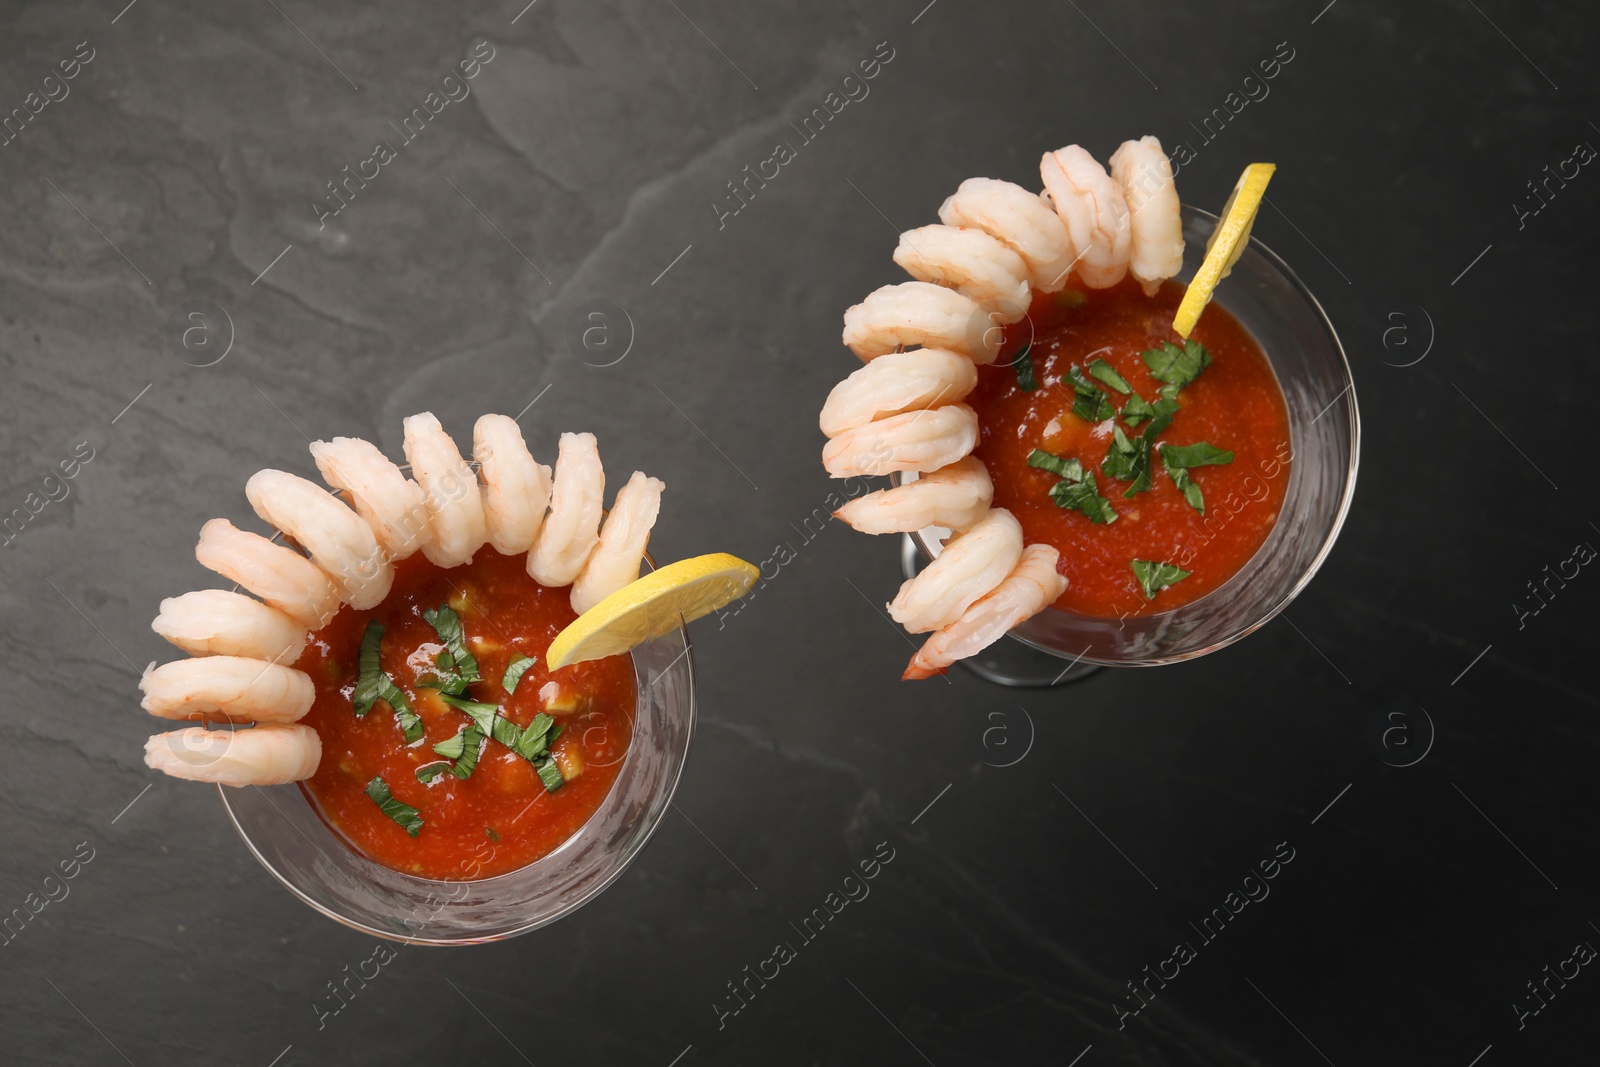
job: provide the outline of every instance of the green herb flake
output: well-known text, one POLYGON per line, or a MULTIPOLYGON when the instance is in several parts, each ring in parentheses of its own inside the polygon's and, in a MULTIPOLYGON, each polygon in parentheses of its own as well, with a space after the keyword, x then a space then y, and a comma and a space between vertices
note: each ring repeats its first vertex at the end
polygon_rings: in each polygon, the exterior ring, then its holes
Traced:
POLYGON ((493 719, 491 727, 491 735, 496 741, 513 750, 520 740, 522 732, 521 728, 508 719, 498 715, 493 719))
POLYGON ((1154 599, 1156 593, 1190 576, 1191 572, 1169 563, 1134 559, 1129 566, 1139 584, 1140 590, 1146 599, 1154 599))
POLYGON ((387 674, 382 674, 379 691, 380 698, 389 704, 409 746, 423 739, 423 721, 410 705, 404 694, 387 674))
POLYGON ((1149 431, 1130 441, 1119 427, 1114 426, 1113 442, 1109 447, 1101 468, 1107 476, 1132 483, 1124 493, 1124 498, 1130 498, 1140 492, 1147 491, 1151 486, 1150 467, 1153 436, 1149 431))
POLYGON ((1179 403, 1173 397, 1161 396, 1151 406, 1153 414, 1150 424, 1143 433, 1152 440, 1167 429, 1180 409, 1179 403))
POLYGON ((1192 508, 1202 515, 1206 514, 1203 495, 1200 488, 1192 479, 1187 469, 1167 465, 1166 470, 1170 478, 1192 508))
POLYGON ((1164 445, 1160 451, 1163 464, 1170 478, 1192 508, 1203 516, 1205 512, 1204 498, 1200 488, 1193 480, 1189 473, 1189 468, 1206 465, 1223 465, 1231 463, 1234 457, 1233 452, 1217 448, 1205 441, 1186 446, 1164 445))
POLYGON ((1235 457, 1233 452, 1219 448, 1203 441, 1187 446, 1164 445, 1161 451, 1164 463, 1169 466, 1186 469, 1207 465, 1230 465, 1235 457))
MULTIPOLYGON (((1180 410, 1180 406, 1173 396, 1161 395, 1152 405, 1135 392, 1125 404, 1121 412, 1121 419, 1131 430, 1147 419, 1153 420, 1156 434, 1163 432, 1170 423, 1174 415, 1180 410)), ((1170 387, 1163 387, 1163 394, 1170 387)))
POLYGON ((509 664, 504 673, 502 681, 502 686, 508 695, 513 694, 525 672, 536 663, 535 658, 523 655, 519 655, 509 664))
POLYGON ((380 808, 386 816, 392 820, 414 838, 418 835, 424 823, 418 810, 397 800, 393 797, 387 784, 381 776, 375 776, 366 787, 366 793, 380 808))
POLYGON ((565 780, 558 767, 553 759, 547 759, 541 763, 535 763, 535 769, 548 793, 553 793, 565 784, 565 780))
POLYGON ((1129 440, 1121 427, 1113 425, 1113 439, 1101 468, 1107 476, 1121 480, 1131 480, 1135 473, 1134 465, 1138 446, 1129 440))
POLYGON ((1099 422, 1114 416, 1115 411, 1103 390, 1086 376, 1080 366, 1073 364, 1067 372, 1066 379, 1075 392, 1073 407, 1073 413, 1090 422, 1099 422))
POLYGON ((554 740, 556 735, 551 732, 555 724, 554 718, 542 712, 537 714, 512 747, 516 753, 531 762, 548 753, 548 744, 554 740))
POLYGON ((465 713, 472 718, 478 729, 486 735, 492 733, 494 716, 498 710, 498 704, 475 701, 446 692, 440 692, 440 698, 450 705, 465 713))
POLYGON ((1130 397, 1125 403, 1120 414, 1123 421, 1129 428, 1136 428, 1140 422, 1152 417, 1155 413, 1152 405, 1135 392, 1130 397))
POLYGON ((1155 348, 1142 352, 1141 357, 1155 379, 1167 383, 1160 391, 1162 396, 1170 399, 1175 397, 1180 389, 1193 382, 1212 361, 1209 352, 1196 340, 1186 339, 1181 346, 1168 342, 1163 342, 1155 348))
POLYGON ((462 687, 481 681, 478 664, 475 658, 466 648, 463 628, 459 616, 448 604, 443 604, 439 608, 423 612, 423 617, 433 628, 448 651, 456 678, 462 687))
POLYGON ((417 780, 423 784, 431 784, 435 779, 452 770, 452 764, 448 761, 440 761, 417 767, 414 773, 417 780))
POLYGON ((388 674, 380 669, 380 652, 384 627, 374 619, 366 625, 360 648, 358 678, 352 696, 354 713, 361 718, 380 700, 388 704, 404 734, 407 744, 418 742, 423 737, 423 724, 403 693, 388 674))
POLYGON ((498 843, 501 839, 501 835, 491 827, 485 827, 485 835, 491 840, 498 843))
POLYGON ((1027 458, 1027 466, 1047 471, 1073 482, 1082 481, 1085 473, 1083 466, 1078 459, 1069 457, 1060 457, 1046 451, 1034 449, 1027 458))
POLYGON ((1025 344, 1021 350, 1013 357, 1011 364, 1016 374, 1019 387, 1023 392, 1031 392, 1039 388, 1031 355, 1031 344, 1025 344))
POLYGON ((381 695, 380 689, 382 674, 380 662, 380 648, 384 627, 375 620, 370 620, 365 629, 360 646, 358 678, 352 697, 355 714, 359 717, 364 716, 381 695))
POLYGON ((1051 499, 1060 508, 1079 511, 1096 524, 1108 524, 1116 521, 1118 516, 1110 502, 1100 495, 1093 474, 1085 470, 1083 480, 1079 482, 1063 481, 1057 483, 1050 492, 1051 499))
POLYGON ((1132 388, 1122 376, 1105 360, 1097 357, 1086 366, 1090 375, 1114 389, 1122 395, 1128 395, 1132 392, 1132 388))
POLYGON ((479 759, 482 743, 486 734, 474 724, 465 728, 454 736, 433 746, 432 751, 450 760, 450 764, 430 764, 417 770, 419 780, 430 781, 446 768, 458 779, 467 779, 473 772, 479 759), (427 780, 422 777, 424 771, 431 771, 435 767, 440 767, 441 771, 433 771, 427 780))
POLYGON ((463 740, 463 752, 455 760, 450 772, 457 778, 463 780, 471 776, 479 760, 485 734, 475 726, 466 729, 461 736, 463 740))

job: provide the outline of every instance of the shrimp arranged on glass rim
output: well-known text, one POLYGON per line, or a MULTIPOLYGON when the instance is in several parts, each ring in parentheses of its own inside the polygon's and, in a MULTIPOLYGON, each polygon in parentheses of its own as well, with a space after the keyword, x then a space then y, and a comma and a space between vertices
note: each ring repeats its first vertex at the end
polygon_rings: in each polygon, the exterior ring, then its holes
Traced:
POLYGON ((963 293, 927 282, 914 281, 881 287, 845 312, 842 340, 865 363, 904 347, 915 346, 947 349, 965 354, 977 364, 990 364, 996 359, 1001 339, 999 331, 987 330, 983 306, 963 293))
POLYGON ((1130 274, 1150 294, 1181 269, 1184 248, 1180 210, 1172 170, 1154 136, 1122 143, 1107 169, 1076 144, 1046 153, 1040 158, 1040 193, 1002 179, 968 178, 937 209, 940 223, 903 232, 892 258, 916 280, 879 288, 844 314, 843 342, 866 364, 830 392, 818 422, 828 441, 821 456, 830 476, 918 475, 844 504, 834 515, 870 534, 956 531, 934 562, 903 586, 888 610, 911 632, 934 632, 906 670, 905 678, 926 678, 987 646, 1061 597, 1066 581, 1057 574, 1058 551, 1048 545, 1024 545, 1020 526, 1009 512, 993 509, 994 487, 983 461, 970 455, 983 434, 974 411, 964 403, 983 367, 995 364, 1003 338, 1000 327, 1023 320, 1035 295, 1055 293, 1072 284, 1091 289, 1110 288, 1130 274), (951 361, 965 357, 973 376, 951 361))
POLYGON ((1048 545, 1032 544, 1024 550, 1016 567, 995 589, 972 603, 957 619, 934 632, 912 658, 902 677, 906 680, 921 679, 944 673, 946 667, 987 647, 1016 625, 1047 607, 1065 591, 1068 581, 1056 572, 1057 550, 1048 545))
POLYGON ((932 526, 945 527, 957 532, 964 531, 989 512, 993 494, 993 486, 986 467, 976 458, 968 456, 896 487, 872 492, 846 503, 833 514, 858 531, 871 534, 908 533, 932 526))
MULTIPOLYGON (((200 724, 149 738, 147 765, 177 777, 235 786, 283 784, 316 775, 323 747, 316 728, 301 722, 326 693, 329 678, 353 669, 356 649, 330 661, 330 648, 352 629, 337 625, 339 612, 378 610, 395 587, 398 563, 421 551, 439 571, 468 566, 481 552, 518 558, 512 566, 529 589, 507 595, 542 599, 551 590, 580 614, 638 578, 665 484, 638 471, 622 488, 602 529, 604 474, 593 434, 562 434, 555 474, 534 459, 515 420, 495 414, 479 417, 472 437, 476 472, 433 414, 425 412, 404 419, 404 448, 414 481, 377 447, 356 437, 313 442, 312 457, 332 491, 283 470, 260 470, 246 483, 246 495, 256 515, 279 531, 271 538, 213 518, 202 529, 195 557, 237 588, 199 590, 162 600, 152 628, 192 658, 150 666, 141 677, 142 707, 154 716, 200 724)), ((469 644, 481 656, 513 651, 520 655, 515 677, 508 666, 501 682, 508 694, 537 657, 520 654, 515 636, 472 634, 469 644)), ((405 697, 391 680, 377 698, 399 724, 405 697)), ((576 778, 583 763, 570 742, 554 753, 566 773, 576 778)), ((470 616, 472 570, 450 601, 470 616)), ((420 560, 406 563, 413 591, 433 579, 420 560)), ((340 692, 359 718, 373 705, 352 695, 353 674, 340 692)), ((422 655, 429 679, 438 673, 438 653, 424 649, 403 660, 422 655)), ((360 671, 396 669, 391 660, 363 661, 360 671)), ((536 752, 530 740, 518 752, 536 752)))

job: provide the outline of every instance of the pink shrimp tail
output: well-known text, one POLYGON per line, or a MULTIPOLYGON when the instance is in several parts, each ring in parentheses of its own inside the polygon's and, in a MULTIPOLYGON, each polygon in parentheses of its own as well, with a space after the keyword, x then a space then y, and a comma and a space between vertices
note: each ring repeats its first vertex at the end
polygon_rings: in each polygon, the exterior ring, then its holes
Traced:
POLYGON ((946 674, 947 668, 930 666, 922 660, 920 650, 909 662, 907 667, 902 675, 902 680, 920 680, 946 674))

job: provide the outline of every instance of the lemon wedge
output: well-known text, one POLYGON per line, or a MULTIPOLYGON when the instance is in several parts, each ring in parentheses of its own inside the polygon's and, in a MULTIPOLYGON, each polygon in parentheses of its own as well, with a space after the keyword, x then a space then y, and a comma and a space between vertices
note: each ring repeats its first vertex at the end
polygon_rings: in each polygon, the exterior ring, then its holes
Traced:
POLYGON ((565 628, 550 645, 545 658, 548 669, 554 671, 566 665, 619 654, 721 608, 748 593, 760 574, 756 566, 727 553, 713 553, 675 562, 647 574, 600 601, 565 628))
POLYGON ((1173 328, 1181 337, 1188 338, 1218 284, 1226 278, 1247 244, 1252 226, 1268 184, 1276 168, 1272 163, 1254 163, 1245 168, 1225 205, 1220 223, 1212 233, 1203 262, 1187 289, 1173 321, 1173 328))

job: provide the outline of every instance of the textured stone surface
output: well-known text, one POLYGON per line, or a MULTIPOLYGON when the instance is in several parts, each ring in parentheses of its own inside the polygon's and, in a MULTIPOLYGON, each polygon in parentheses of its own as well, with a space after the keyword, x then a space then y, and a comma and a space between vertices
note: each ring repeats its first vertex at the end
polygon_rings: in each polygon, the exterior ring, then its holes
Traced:
POLYGON ((0 512, 23 506, 82 441, 94 459, 0 551, 0 641, 7 663, 0 911, 22 906, 62 861, 94 857, 0 952, 0 1010, 8 1063, 491 1063, 1461 1063, 1587 1062, 1595 978, 1576 978, 1520 1029, 1511 1002, 1595 931, 1593 617, 1600 580, 1586 568, 1534 616, 1526 585, 1600 537, 1592 467, 1575 445, 1597 383, 1590 260, 1600 223, 1590 166, 1536 214, 1524 183, 1586 141, 1598 146, 1586 15, 1552 5, 1188 4, 888 4, 532 3, 442 5, 13 3, 0 16, 0 113, 18 106, 85 40, 94 57, 0 154, 0 438, 7 458, 0 512), (612 471, 646 468, 670 486, 654 548, 664 558, 724 549, 761 562, 785 542, 796 555, 727 626, 698 625, 701 725, 677 807, 628 876, 570 920, 513 942, 466 951, 406 950, 321 1030, 312 1002, 374 946, 293 901, 247 854, 210 790, 152 776, 142 764, 137 668, 170 652, 147 627, 160 597, 208 583, 190 551, 205 518, 247 516, 243 480, 263 465, 311 474, 306 438, 357 433, 398 454, 401 416, 429 407, 458 435, 484 410, 518 411, 542 456, 563 429, 598 432, 612 471), (814 417, 829 386, 854 365, 837 340, 842 308, 891 279, 894 230, 926 222, 961 178, 982 173, 1031 183, 1040 152, 1075 140, 1099 155, 1145 131, 1197 149, 1178 179, 1186 202, 1219 205, 1243 163, 1272 158, 1281 168, 1255 233, 1297 267, 1340 329, 1356 373, 1367 446, 1353 515, 1326 569, 1283 618, 1226 652, 1166 670, 1105 672, 1067 691, 1008 693, 973 679, 901 685, 907 643, 873 610, 899 582, 893 542, 804 524, 828 493, 814 417), (1112 1005, 1283 841, 1296 859, 1125 1028, 1112 1005), (720 1021, 714 1005, 884 840, 896 859, 746 1007, 720 1021), (884 40, 894 59, 736 216, 711 206, 884 40), (1421 764, 1387 767, 1368 745, 1375 713, 1395 699, 1426 707, 1438 736, 1421 764), (614 366, 571 345, 573 315, 602 299, 626 311, 633 345, 614 366), (409 144, 394 129, 475 49, 494 58, 409 144), (1294 58, 1207 143, 1196 128, 1285 40, 1294 58), (386 140, 395 159, 321 229, 313 201, 386 140))

